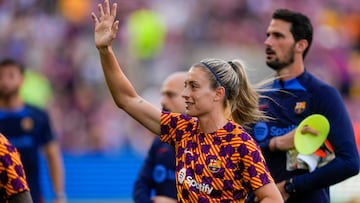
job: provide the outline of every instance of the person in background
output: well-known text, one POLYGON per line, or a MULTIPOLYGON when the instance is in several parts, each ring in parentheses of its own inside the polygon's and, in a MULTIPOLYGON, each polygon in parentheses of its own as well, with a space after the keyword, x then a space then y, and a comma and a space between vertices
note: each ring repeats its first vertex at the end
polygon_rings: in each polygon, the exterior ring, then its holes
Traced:
POLYGON ((0 133, 0 202, 9 203, 33 203, 31 196, 28 185, 26 179, 26 175, 21 161, 19 152, 9 141, 4 135, 0 133))
MULTIPOLYGON (((341 97, 336 89, 313 76, 305 67, 304 60, 312 43, 313 27, 308 17, 301 13, 285 9, 277 9, 273 14, 266 33, 267 37, 265 41, 266 63, 269 67, 276 71, 276 76, 269 92, 265 91, 259 105, 266 115, 275 119, 270 119, 266 122, 259 122, 254 126, 252 134, 261 147, 266 161, 284 200, 288 203, 307 203, 311 202, 322 203, 330 203, 329 187, 359 173, 359 157, 357 152, 352 124, 341 97), (294 149, 294 132, 301 121, 312 114, 321 114, 329 120, 330 128, 328 139, 333 148, 335 155, 335 159, 311 172, 305 169, 287 167, 287 163, 291 163, 288 159, 289 151, 294 149)), ((251 197, 248 202, 253 202, 251 197)), ((316 136, 316 131, 312 134, 316 136)))
POLYGON ((113 3, 110 9, 109 0, 105 0, 104 5, 98 4, 99 18, 95 13, 91 13, 94 23, 94 38, 107 84, 116 105, 123 110, 153 133, 160 136, 161 141, 170 144, 175 147, 176 167, 176 176, 177 198, 178 202, 243 202, 250 190, 254 190, 256 196, 261 203, 272 203, 283 202, 281 195, 274 182, 268 170, 259 147, 249 134, 244 130, 248 125, 264 117, 258 108, 258 94, 250 85, 242 63, 238 60, 226 61, 218 59, 205 59, 191 66, 187 74, 182 95, 185 100, 186 114, 174 113, 160 110, 147 101, 140 97, 122 70, 112 49, 112 42, 117 33, 119 22, 116 18, 117 4, 113 3))
POLYGON ((35 203, 40 203, 44 201, 41 196, 40 183, 39 159, 40 159, 39 149, 43 149, 44 154, 47 161, 54 192, 55 192, 55 203, 65 203, 64 180, 64 174, 61 154, 58 143, 52 131, 48 115, 45 111, 34 106, 25 103, 19 95, 19 90, 24 79, 24 66, 18 62, 10 58, 5 58, 0 63, 0 132, 4 134, 15 147, 19 150, 26 174, 28 184, 30 188, 31 195, 35 203))
MULTIPOLYGON (((162 143, 158 137, 156 137, 151 146, 140 173, 135 183, 133 196, 136 203, 177 203, 177 199, 175 177, 175 151, 173 147, 166 143, 162 143), (152 197, 153 192, 156 194, 152 197)), ((181 94, 184 88, 184 83, 186 76, 186 72, 175 72, 168 76, 163 83, 161 91, 161 102, 162 110, 170 112, 181 113, 185 112, 185 101, 181 94)))

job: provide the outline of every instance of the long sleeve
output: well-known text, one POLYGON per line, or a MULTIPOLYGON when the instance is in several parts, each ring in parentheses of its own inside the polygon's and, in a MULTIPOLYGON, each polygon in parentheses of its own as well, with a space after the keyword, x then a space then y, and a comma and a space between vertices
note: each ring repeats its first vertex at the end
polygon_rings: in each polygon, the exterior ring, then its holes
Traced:
POLYGON ((271 119, 265 122, 257 122, 252 129, 252 134, 261 147, 270 171, 276 182, 280 182, 292 178, 296 193, 287 202, 329 202, 329 187, 342 181, 359 173, 359 156, 357 150, 352 123, 341 97, 338 91, 333 87, 317 79, 306 71, 297 78, 285 81, 281 84, 275 81, 272 88, 277 89, 282 91, 267 91, 264 98, 259 101, 262 109, 271 119), (268 151, 269 141, 275 137, 280 137, 297 128, 300 122, 312 114, 320 114, 324 116, 329 120, 330 126, 330 131, 327 138, 334 150, 335 158, 325 165, 317 168, 311 172, 301 169, 287 170, 287 152, 279 150, 273 151, 268 151))
MULTIPOLYGON (((154 187, 154 183, 152 179, 152 172, 154 167, 154 163, 156 158, 156 148, 157 144, 156 144, 155 140, 154 140, 149 151, 148 152, 141 170, 134 185, 134 191, 133 196, 135 203, 151 203, 151 191, 154 187)), ((159 138, 154 138, 157 139, 159 138)))
MULTIPOLYGON (((330 90, 326 92, 323 88, 323 92, 330 100, 319 99, 317 106, 314 106, 318 111, 326 116, 330 123, 330 132, 328 138, 334 149, 335 155, 335 159, 326 165, 314 171, 315 172, 293 177, 296 187, 296 191, 303 192, 315 189, 332 185, 340 182, 352 176, 356 175, 359 171, 359 158, 355 142, 352 124, 340 96, 337 92, 330 90)), ((321 98, 321 94, 317 97, 321 98)))

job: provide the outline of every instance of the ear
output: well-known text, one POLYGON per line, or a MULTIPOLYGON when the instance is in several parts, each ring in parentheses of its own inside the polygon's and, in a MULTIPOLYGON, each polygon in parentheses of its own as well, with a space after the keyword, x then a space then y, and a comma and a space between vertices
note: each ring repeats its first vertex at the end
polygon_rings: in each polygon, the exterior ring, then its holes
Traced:
POLYGON ((296 51, 300 52, 304 52, 305 50, 308 46, 308 41, 304 39, 301 39, 303 40, 298 40, 300 41, 296 42, 296 51))
POLYGON ((220 86, 216 88, 215 93, 214 101, 222 101, 223 98, 225 98, 225 88, 221 86, 220 86))
POLYGON ((25 81, 25 76, 23 75, 22 75, 20 83, 21 87, 24 83, 25 81))
POLYGON ((27 69, 26 71, 23 72, 25 73, 19 73, 21 78, 21 84, 22 86, 25 80, 26 74, 27 69))

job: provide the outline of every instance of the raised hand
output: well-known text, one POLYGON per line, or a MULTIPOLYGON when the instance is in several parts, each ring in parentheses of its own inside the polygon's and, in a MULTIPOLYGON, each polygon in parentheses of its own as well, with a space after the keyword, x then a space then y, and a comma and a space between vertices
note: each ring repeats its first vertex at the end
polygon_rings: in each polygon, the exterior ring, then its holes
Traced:
POLYGON ((110 11, 110 5, 109 0, 104 0, 103 6, 102 4, 98 4, 98 8, 99 16, 98 18, 94 12, 91 13, 91 15, 95 25, 94 32, 94 36, 95 44, 98 49, 105 48, 111 45, 112 41, 116 36, 118 29, 119 22, 117 19, 115 22, 117 8, 117 4, 113 3, 110 11), (104 9, 103 7, 104 4, 104 9))

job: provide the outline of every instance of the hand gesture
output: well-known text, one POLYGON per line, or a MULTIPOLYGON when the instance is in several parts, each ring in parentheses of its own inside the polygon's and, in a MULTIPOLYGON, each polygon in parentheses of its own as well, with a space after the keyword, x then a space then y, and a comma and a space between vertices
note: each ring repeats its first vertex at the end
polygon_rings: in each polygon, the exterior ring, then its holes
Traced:
POLYGON ((118 29, 119 21, 117 20, 115 21, 116 14, 117 8, 117 4, 113 3, 110 10, 109 0, 104 0, 104 9, 102 5, 103 4, 98 4, 98 8, 99 16, 98 18, 94 12, 91 13, 91 14, 95 27, 94 32, 94 36, 95 44, 98 49, 105 48, 111 45, 112 41, 116 36, 118 29))

